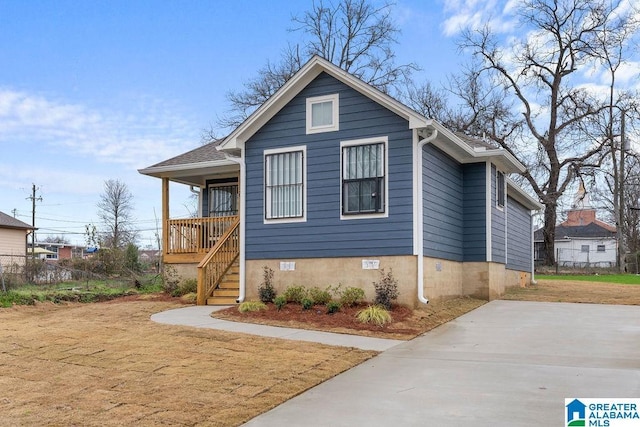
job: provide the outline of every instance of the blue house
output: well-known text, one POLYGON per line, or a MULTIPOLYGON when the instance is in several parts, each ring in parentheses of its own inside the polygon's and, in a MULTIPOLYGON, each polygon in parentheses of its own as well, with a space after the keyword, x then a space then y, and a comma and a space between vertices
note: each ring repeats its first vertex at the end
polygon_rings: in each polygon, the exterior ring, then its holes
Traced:
POLYGON ((223 304, 256 297, 265 266, 275 271, 274 282, 280 290, 291 284, 323 287, 339 284, 362 287, 373 298, 372 282, 379 278, 381 269, 392 270, 400 286, 400 302, 411 306, 450 296, 471 295, 490 300, 502 294, 508 286, 523 286, 532 280, 533 264, 532 212, 542 207, 508 177, 526 170, 508 151, 454 133, 432 119, 428 119, 320 57, 314 57, 280 89, 227 137, 139 171, 162 180, 163 216, 163 260, 184 276, 198 276, 199 304, 223 304), (191 186, 200 192, 199 218, 169 218, 169 181, 191 186))

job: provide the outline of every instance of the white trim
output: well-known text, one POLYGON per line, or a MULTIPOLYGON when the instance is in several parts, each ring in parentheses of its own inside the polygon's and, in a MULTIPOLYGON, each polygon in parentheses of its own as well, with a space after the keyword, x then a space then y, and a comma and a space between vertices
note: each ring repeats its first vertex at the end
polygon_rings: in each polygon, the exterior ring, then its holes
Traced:
POLYGON ((507 194, 506 181, 506 177, 505 173, 500 170, 497 165, 493 165, 496 167, 495 179, 496 185, 496 200, 495 205, 497 209, 504 212, 506 204, 507 194), (500 205, 499 177, 499 174, 502 174, 502 191, 504 199, 502 205, 500 205))
POLYGON ((352 140, 340 141, 340 219, 345 220, 370 219, 375 218, 387 218, 389 215, 390 206, 389 205, 389 190, 388 182, 389 178, 388 161, 388 136, 381 136, 379 137, 375 137, 352 140), (343 154, 343 147, 363 145, 374 144, 377 143, 383 143, 384 147, 384 211, 379 213, 352 214, 346 215, 343 214, 343 177, 344 173, 343 154))
POLYGON ((239 227, 239 296, 236 302, 240 303, 244 301, 246 293, 246 255, 245 251, 246 243, 246 174, 245 151, 246 150, 242 149, 239 158, 230 156, 228 153, 225 153, 226 158, 234 163, 238 163, 240 170, 239 183, 240 199, 239 203, 240 205, 238 214, 240 222, 239 227))
POLYGON ((326 132, 339 131, 339 94, 335 94, 306 98, 306 134, 312 134, 326 132), (331 102, 332 108, 332 123, 329 125, 313 126, 312 121, 312 107, 316 104, 325 103, 327 102, 331 102))
POLYGON ((418 156, 422 156, 422 150, 424 145, 419 146, 419 138, 417 129, 412 129, 412 149, 413 155, 412 159, 413 169, 412 173, 413 183, 412 187, 413 203, 413 254, 417 255, 420 253, 418 245, 422 240, 418 235, 420 226, 419 223, 422 205, 422 194, 419 193, 419 188, 423 187, 421 186, 422 173, 421 168, 422 163, 418 156))
POLYGON ((492 198, 492 164, 489 160, 486 163, 486 179, 487 183, 486 188, 486 200, 485 204, 486 208, 486 261, 491 263, 492 259, 492 228, 491 230, 492 222, 492 205, 493 207, 492 198))
POLYGON ((263 224, 286 223, 306 222, 307 204, 307 162, 306 145, 299 146, 285 147, 270 149, 265 149, 263 152, 263 220, 263 224), (266 182, 266 157, 269 155, 294 152, 297 152, 302 151, 302 179, 303 183, 302 196, 302 216, 298 217, 284 218, 275 218, 271 219, 267 218, 266 182))

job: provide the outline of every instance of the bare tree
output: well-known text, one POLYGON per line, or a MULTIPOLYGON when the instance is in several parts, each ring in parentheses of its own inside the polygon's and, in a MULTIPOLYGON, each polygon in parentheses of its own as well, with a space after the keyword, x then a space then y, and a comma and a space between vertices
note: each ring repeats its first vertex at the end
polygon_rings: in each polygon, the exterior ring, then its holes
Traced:
POLYGON ((378 7, 368 0, 319 0, 313 2, 312 8, 301 15, 291 18, 294 26, 291 31, 303 34, 303 40, 299 43, 287 45, 278 62, 269 62, 260 70, 257 77, 245 83, 243 90, 226 94, 231 106, 228 116, 218 119, 218 125, 225 127, 233 127, 238 125, 271 96, 288 80, 314 55, 320 56, 386 93, 390 93, 406 83, 412 71, 417 70, 417 66, 413 64, 396 65, 393 45, 397 43, 396 37, 399 32, 391 17, 391 3, 384 3, 378 7))
POLYGON ((109 248, 117 248, 122 249, 128 244, 133 242, 136 237, 136 232, 133 226, 133 196, 125 183, 118 180, 111 179, 104 182, 104 193, 100 196, 100 200, 97 205, 98 209, 98 215, 102 222, 104 227, 101 233, 102 245, 109 248))
POLYGON ((51 235, 46 237, 41 241, 48 243, 53 243, 68 244, 70 243, 68 239, 62 235, 58 235, 54 236, 51 235))
MULTIPOLYGON (((489 87, 512 97, 521 115, 518 119, 506 112, 503 105, 494 104, 495 117, 491 116, 491 102, 484 102, 486 122, 478 122, 485 134, 523 162, 528 168, 523 176, 544 205, 544 224, 545 262, 550 265, 555 261, 554 246, 558 201, 573 180, 587 170, 599 167, 607 140, 602 138, 591 138, 585 131, 585 126, 607 108, 608 101, 583 87, 577 75, 595 62, 602 52, 598 39, 605 31, 615 31, 615 26, 608 25, 619 16, 618 3, 602 0, 525 0, 519 7, 520 21, 527 26, 526 37, 506 47, 500 45, 488 27, 464 33, 460 47, 471 51, 483 64, 482 75, 489 83, 489 87)), ((499 99, 495 97, 487 97, 488 101, 499 99)))

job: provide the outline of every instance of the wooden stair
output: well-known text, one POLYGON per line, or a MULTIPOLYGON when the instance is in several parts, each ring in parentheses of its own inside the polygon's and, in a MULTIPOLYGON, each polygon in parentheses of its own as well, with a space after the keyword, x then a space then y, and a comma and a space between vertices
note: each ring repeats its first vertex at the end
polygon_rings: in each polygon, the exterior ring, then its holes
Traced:
POLYGON ((223 277, 218 287, 213 291, 212 295, 207 300, 207 305, 235 305, 239 295, 239 263, 237 259, 223 277))

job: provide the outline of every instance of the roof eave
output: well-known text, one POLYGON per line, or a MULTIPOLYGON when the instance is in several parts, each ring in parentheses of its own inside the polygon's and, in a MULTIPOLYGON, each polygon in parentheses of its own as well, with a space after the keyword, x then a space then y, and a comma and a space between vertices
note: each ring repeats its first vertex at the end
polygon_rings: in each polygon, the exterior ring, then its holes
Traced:
POLYGON ((182 172, 191 172, 206 169, 237 165, 235 162, 225 159, 219 160, 205 162, 201 162, 177 165, 172 165, 156 167, 151 167, 137 170, 141 174, 161 178, 174 176, 182 172))

